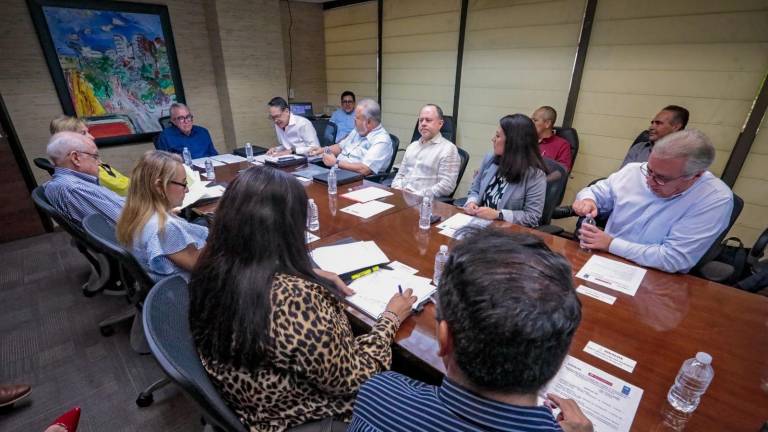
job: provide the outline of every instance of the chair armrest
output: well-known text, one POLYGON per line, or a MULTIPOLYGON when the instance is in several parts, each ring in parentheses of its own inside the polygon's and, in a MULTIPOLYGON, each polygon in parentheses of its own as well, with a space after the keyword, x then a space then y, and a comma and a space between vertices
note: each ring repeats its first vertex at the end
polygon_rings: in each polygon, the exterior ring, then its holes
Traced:
POLYGON ((387 185, 387 186, 391 184, 395 177, 395 173, 384 173, 380 174, 373 174, 364 178, 367 180, 372 181, 378 183, 387 185))
POLYGON ((440 197, 436 197, 435 200, 438 201, 449 204, 453 204, 454 203, 454 199, 452 197, 442 196, 440 197))
POLYGON ((553 211, 551 218, 554 219, 561 219, 569 217, 573 217, 577 216, 573 211, 572 206, 557 206, 553 211))

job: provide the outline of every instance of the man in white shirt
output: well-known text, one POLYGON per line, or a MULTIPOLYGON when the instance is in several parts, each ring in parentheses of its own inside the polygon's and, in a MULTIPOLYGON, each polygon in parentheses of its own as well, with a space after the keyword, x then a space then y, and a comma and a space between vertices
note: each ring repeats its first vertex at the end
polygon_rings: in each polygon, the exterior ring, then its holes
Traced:
POLYGON ((379 104, 371 99, 362 99, 355 108, 355 128, 342 142, 324 148, 311 151, 311 155, 323 153, 323 163, 330 167, 337 164, 339 168, 360 173, 365 176, 379 173, 386 169, 393 155, 392 141, 389 134, 381 124, 381 110, 379 104))
POLYGON ((319 142, 315 128, 309 120, 303 117, 292 114, 286 101, 281 97, 276 97, 269 101, 268 106, 269 114, 275 125, 275 129, 280 146, 269 149, 267 154, 271 156, 278 156, 290 154, 294 152, 297 154, 305 154, 314 148, 320 149, 319 142))
POLYGON ((444 123, 442 110, 439 106, 432 104, 427 104, 420 111, 418 122, 418 128, 422 137, 408 146, 397 174, 392 183, 392 188, 401 189, 421 195, 429 194, 435 197, 448 196, 455 188, 460 166, 460 160, 456 146, 441 135, 440 130, 444 123))

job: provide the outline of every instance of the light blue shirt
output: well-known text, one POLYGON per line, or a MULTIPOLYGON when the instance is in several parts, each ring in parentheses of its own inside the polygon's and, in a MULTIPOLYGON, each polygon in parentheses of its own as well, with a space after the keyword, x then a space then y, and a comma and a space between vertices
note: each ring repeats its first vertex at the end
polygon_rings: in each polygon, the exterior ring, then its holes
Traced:
MULTIPOLYGON (((330 120, 337 125, 337 129, 336 136, 334 137, 327 136, 326 139, 334 143, 338 143, 342 139, 354 130, 354 110, 347 114, 342 108, 338 108, 331 116, 330 120)), ((327 130, 329 134, 331 130, 327 130)))
POLYGON ((614 238, 609 247, 609 252, 643 266, 652 267, 668 272, 688 272, 706 252, 719 235, 727 228, 733 205, 733 194, 726 184, 707 171, 688 189, 679 195, 667 198, 658 197, 650 190, 640 169, 641 163, 631 163, 604 180, 582 190, 576 196, 576 200, 591 199, 596 202, 599 213, 611 212, 605 231, 614 238))
POLYGON ((98 178, 85 173, 79 172, 66 168, 56 167, 52 179, 44 185, 45 194, 51 205, 77 225, 82 227, 82 222, 85 217, 94 213, 99 213, 115 225, 124 205, 125 199, 107 188, 100 186, 98 178))
POLYGON ((204 247, 208 234, 208 228, 190 223, 176 216, 168 215, 163 232, 160 233, 158 214, 154 214, 144 227, 140 235, 134 242, 131 252, 153 280, 158 281, 166 277, 179 274, 189 281, 189 272, 178 267, 167 257, 183 250, 190 244, 199 249, 204 247))
POLYGON ((365 164, 373 174, 379 173, 386 168, 392 157, 393 153, 392 142, 389 134, 380 124, 365 136, 360 136, 358 132, 355 130, 339 144, 341 151, 337 160, 365 164))

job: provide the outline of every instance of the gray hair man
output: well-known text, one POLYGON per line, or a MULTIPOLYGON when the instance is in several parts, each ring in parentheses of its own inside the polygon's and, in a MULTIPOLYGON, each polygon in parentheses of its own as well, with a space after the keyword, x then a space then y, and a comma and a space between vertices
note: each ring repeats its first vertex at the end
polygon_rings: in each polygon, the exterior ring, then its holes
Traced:
POLYGON ((584 189, 578 193, 572 207, 576 214, 594 216, 611 212, 604 232, 591 225, 583 224, 580 230, 581 242, 592 250, 604 250, 644 266, 653 267, 669 272, 687 272, 694 267, 715 240, 728 226, 733 204, 733 195, 729 187, 707 170, 715 158, 714 146, 706 135, 697 130, 683 130, 668 135, 656 142, 647 162, 629 164, 606 179, 584 189))

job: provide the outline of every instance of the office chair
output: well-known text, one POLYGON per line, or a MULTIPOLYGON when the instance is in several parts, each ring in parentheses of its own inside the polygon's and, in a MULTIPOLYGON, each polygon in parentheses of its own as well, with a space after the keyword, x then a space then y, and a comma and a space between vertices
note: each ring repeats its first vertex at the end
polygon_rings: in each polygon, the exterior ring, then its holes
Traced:
POLYGON ((171 120, 170 116, 163 116, 159 118, 158 117, 158 122, 162 129, 168 128, 171 124, 171 120))
POLYGON ((186 281, 180 276, 174 276, 162 280, 153 287, 144 302, 143 311, 143 326, 150 349, 160 366, 173 382, 202 409, 204 420, 218 430, 245 432, 246 428, 239 420, 237 416, 226 404, 210 380, 202 364, 194 343, 189 324, 189 295, 186 281))
MULTIPOLYGON (((722 231, 709 247, 706 253, 702 256, 698 262, 689 272, 690 274, 708 279, 706 276, 707 272, 702 272, 702 269, 715 259, 719 255, 721 248, 721 244, 725 236, 730 230, 743 209, 744 204, 744 200, 733 192, 733 206, 727 227, 722 231)), ((715 272, 712 276, 717 279, 719 275, 715 272)), ((722 281, 714 280, 718 282, 722 281)))
MULTIPOLYGON (((440 130, 441 135, 448 140, 455 144, 456 142, 456 128, 453 116, 443 116, 444 123, 440 130)), ((412 137, 411 142, 417 141, 421 138, 421 134, 418 129, 418 120, 417 120, 412 137)))
POLYGON ((328 119, 320 118, 309 119, 315 129, 321 146, 324 147, 335 144, 335 139, 338 128, 336 124, 328 119))
POLYGON ((382 184, 391 183, 391 180, 395 177, 391 175, 393 166, 399 150, 399 146, 400 142, 398 137, 396 135, 390 134, 391 141, 392 145, 392 155, 390 160, 385 170, 379 173, 369 175, 364 179, 382 184))
POLYGON ((54 165, 47 159, 45 158, 35 158, 34 160, 33 158, 33 163, 39 168, 47 172, 48 172, 49 175, 53 176, 55 169, 54 165))
POLYGON ((568 173, 563 165, 553 160, 544 158, 545 163, 548 171, 545 200, 544 206, 538 229, 545 232, 549 232, 548 228, 554 208, 559 204, 568 178, 568 173))
POLYGON ((454 202, 453 198, 466 170, 470 157, 469 153, 465 150, 457 146, 457 150, 460 160, 460 165, 458 175, 456 181, 456 185, 450 195, 446 197, 441 197, 435 198, 442 202, 445 202, 451 204, 454 202))
POLYGON ((561 137, 566 140, 570 144, 571 154, 571 167, 573 167, 579 150, 579 138, 576 129, 572 128, 554 127, 553 129, 556 135, 561 137))

